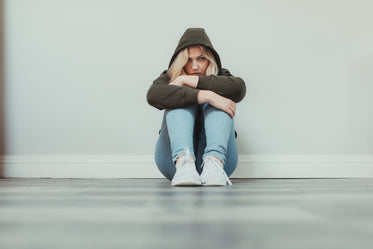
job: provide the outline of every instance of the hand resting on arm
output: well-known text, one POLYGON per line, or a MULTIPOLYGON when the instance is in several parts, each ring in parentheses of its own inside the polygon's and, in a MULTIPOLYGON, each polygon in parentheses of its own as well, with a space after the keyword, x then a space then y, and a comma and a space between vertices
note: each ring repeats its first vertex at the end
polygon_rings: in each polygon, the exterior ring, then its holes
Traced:
MULTIPOLYGON (((198 103, 202 104, 203 103, 208 103, 210 104, 216 108, 221 110, 225 112, 232 118, 234 118, 236 109, 236 103, 230 99, 224 97, 217 94, 212 91, 208 90, 200 90, 197 95, 198 103)), ((169 83, 170 85, 183 86, 187 86, 189 87, 196 88, 198 84, 198 76, 188 75, 183 75, 179 76, 173 81, 169 83)))

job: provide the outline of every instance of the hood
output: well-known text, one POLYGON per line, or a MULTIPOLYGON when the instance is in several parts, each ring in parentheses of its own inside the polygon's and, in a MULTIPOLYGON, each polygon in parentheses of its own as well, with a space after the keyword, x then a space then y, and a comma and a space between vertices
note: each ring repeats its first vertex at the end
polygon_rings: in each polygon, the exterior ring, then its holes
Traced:
POLYGON ((215 58, 219 71, 221 70, 221 63, 220 58, 218 54, 214 48, 211 42, 204 29, 202 28, 188 28, 181 37, 172 57, 169 64, 169 68, 179 52, 187 47, 191 46, 200 45, 210 48, 215 58))

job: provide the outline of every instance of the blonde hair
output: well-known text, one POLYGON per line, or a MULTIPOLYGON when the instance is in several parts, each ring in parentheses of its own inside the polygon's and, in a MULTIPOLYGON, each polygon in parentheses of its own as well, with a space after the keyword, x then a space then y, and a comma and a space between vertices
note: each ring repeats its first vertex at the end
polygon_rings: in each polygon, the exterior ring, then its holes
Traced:
POLYGON ((171 65, 168 71, 168 76, 172 79, 169 81, 171 81, 175 80, 178 76, 186 74, 183 68, 188 61, 189 57, 188 50, 188 48, 193 47, 199 47, 201 50, 204 57, 209 60, 209 64, 206 70, 206 75, 217 75, 218 71, 218 67, 215 60, 214 56, 210 49, 206 47, 199 45, 195 45, 197 46, 191 46, 184 49, 180 51, 171 65))

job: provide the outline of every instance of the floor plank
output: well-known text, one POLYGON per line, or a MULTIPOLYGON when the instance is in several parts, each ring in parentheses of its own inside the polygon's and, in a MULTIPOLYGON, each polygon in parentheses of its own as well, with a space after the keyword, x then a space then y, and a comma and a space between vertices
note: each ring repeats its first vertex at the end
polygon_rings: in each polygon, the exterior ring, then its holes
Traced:
POLYGON ((233 185, 229 187, 171 187, 169 181, 164 179, 42 179, 10 178, 0 180, 0 249, 17 248, 37 249, 46 248, 91 248, 242 248, 373 248, 373 179, 233 179, 233 185))

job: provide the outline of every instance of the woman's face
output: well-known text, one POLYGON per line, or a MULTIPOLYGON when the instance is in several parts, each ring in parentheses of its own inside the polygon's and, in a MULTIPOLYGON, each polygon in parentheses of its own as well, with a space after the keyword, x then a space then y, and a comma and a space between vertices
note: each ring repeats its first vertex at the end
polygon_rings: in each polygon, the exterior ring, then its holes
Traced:
POLYGON ((209 60, 204 56, 200 48, 198 47, 189 47, 188 50, 188 62, 184 65, 184 70, 187 75, 205 75, 206 73, 207 68, 209 64, 209 60))

